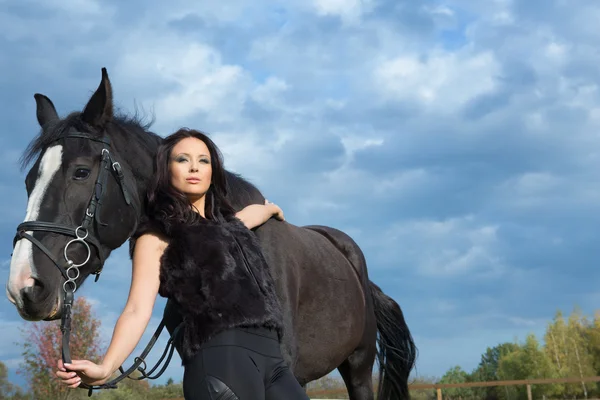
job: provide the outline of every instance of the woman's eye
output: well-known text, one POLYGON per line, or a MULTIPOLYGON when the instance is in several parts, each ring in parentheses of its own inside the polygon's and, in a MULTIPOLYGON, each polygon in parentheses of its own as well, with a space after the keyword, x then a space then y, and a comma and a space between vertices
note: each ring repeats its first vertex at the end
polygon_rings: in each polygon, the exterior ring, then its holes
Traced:
POLYGON ((90 174, 90 170, 86 168, 78 168, 75 172, 73 176, 74 179, 79 180, 83 180, 88 178, 90 174))

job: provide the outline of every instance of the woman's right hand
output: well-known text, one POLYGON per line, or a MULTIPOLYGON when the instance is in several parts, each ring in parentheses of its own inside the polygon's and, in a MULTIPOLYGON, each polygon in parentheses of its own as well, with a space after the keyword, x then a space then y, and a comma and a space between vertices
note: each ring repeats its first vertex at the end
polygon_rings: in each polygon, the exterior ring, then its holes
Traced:
POLYGON ((96 364, 87 360, 72 360, 72 363, 64 365, 62 359, 58 359, 58 369, 56 373, 57 377, 61 379, 63 384, 64 384, 71 388, 76 388, 83 382, 89 385, 101 385, 107 382, 111 374, 107 367, 101 364, 96 364))
POLYGON ((275 204, 265 199, 265 206, 269 207, 272 214, 275 218, 281 221, 285 221, 284 214, 281 208, 275 204))

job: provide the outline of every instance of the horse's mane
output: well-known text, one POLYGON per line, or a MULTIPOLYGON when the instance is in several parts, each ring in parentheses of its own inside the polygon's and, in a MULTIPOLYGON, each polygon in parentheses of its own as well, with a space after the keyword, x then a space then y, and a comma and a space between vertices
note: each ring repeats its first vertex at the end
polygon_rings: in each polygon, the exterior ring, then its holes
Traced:
MULTIPOLYGON (((22 170, 34 159, 41 153, 41 151, 55 141, 62 138, 72 129, 85 132, 89 132, 90 128, 81 118, 82 112, 73 112, 63 119, 48 123, 30 143, 23 153, 20 159, 20 165, 22 170)), ((149 129, 155 121, 153 116, 149 122, 144 122, 144 118, 136 111, 133 115, 129 115, 123 112, 117 111, 114 116, 112 122, 107 129, 108 135, 111 136, 119 128, 126 131, 128 136, 139 145, 146 147, 149 150, 155 148, 162 139, 159 135, 149 131, 149 129)))

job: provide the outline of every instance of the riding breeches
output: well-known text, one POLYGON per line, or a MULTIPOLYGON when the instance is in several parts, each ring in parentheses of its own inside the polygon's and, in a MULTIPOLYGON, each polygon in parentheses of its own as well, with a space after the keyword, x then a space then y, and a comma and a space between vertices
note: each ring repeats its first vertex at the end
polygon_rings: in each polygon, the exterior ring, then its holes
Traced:
POLYGON ((195 356, 185 365, 183 381, 184 399, 189 400, 278 400, 282 399, 295 400, 308 400, 309 398, 294 376, 281 356, 280 345, 275 332, 260 328, 235 328, 218 334, 204 344, 195 356))

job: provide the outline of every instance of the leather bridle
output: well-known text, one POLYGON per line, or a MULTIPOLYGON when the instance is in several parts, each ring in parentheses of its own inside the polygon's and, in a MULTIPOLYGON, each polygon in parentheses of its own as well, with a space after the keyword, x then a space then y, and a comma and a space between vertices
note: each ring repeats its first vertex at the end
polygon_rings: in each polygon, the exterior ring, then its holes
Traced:
MULTIPOLYGON (((100 263, 98 269, 92 273, 96 275, 95 282, 99 279, 105 260, 102 253, 100 242, 97 238, 90 234, 90 227, 93 220, 102 225, 107 225, 100 221, 99 214, 102 197, 105 192, 107 178, 109 174, 113 175, 119 185, 127 205, 132 207, 138 216, 138 212, 130 192, 125 183, 124 175, 120 163, 113 159, 109 150, 110 146, 110 138, 106 136, 100 138, 76 131, 72 131, 59 139, 78 138, 90 140, 102 143, 101 160, 99 172, 94 187, 94 192, 90 200, 81 224, 75 228, 51 222, 37 221, 26 221, 18 225, 16 234, 13 241, 13 249, 19 240, 26 239, 30 241, 52 261, 65 279, 63 286, 64 293, 60 328, 62 333, 62 359, 64 363, 71 363, 71 358, 69 345, 71 329, 71 314, 75 293, 77 289, 76 281, 80 274, 79 268, 88 263, 91 257, 91 250, 90 245, 95 247, 100 263), (60 261, 55 260, 48 248, 27 232, 38 231, 55 233, 73 237, 65 246, 63 250, 64 260, 60 261), (85 246, 87 253, 86 259, 81 263, 77 264, 67 256, 67 250, 73 243, 79 243, 85 246)), ((166 348, 156 365, 147 373, 145 359, 165 327, 165 316, 162 320, 142 354, 134 359, 134 364, 126 371, 120 366, 121 375, 102 385, 89 385, 82 383, 79 388, 89 389, 88 396, 92 395, 93 390, 102 389, 117 388, 117 383, 126 378, 135 380, 148 379, 155 379, 161 376, 168 366, 174 350, 174 339, 178 332, 179 327, 175 329, 168 342, 166 348), (165 364, 155 376, 149 376, 156 370, 167 354, 169 353, 165 364), (136 370, 141 373, 141 377, 133 378, 128 376, 136 370)))

